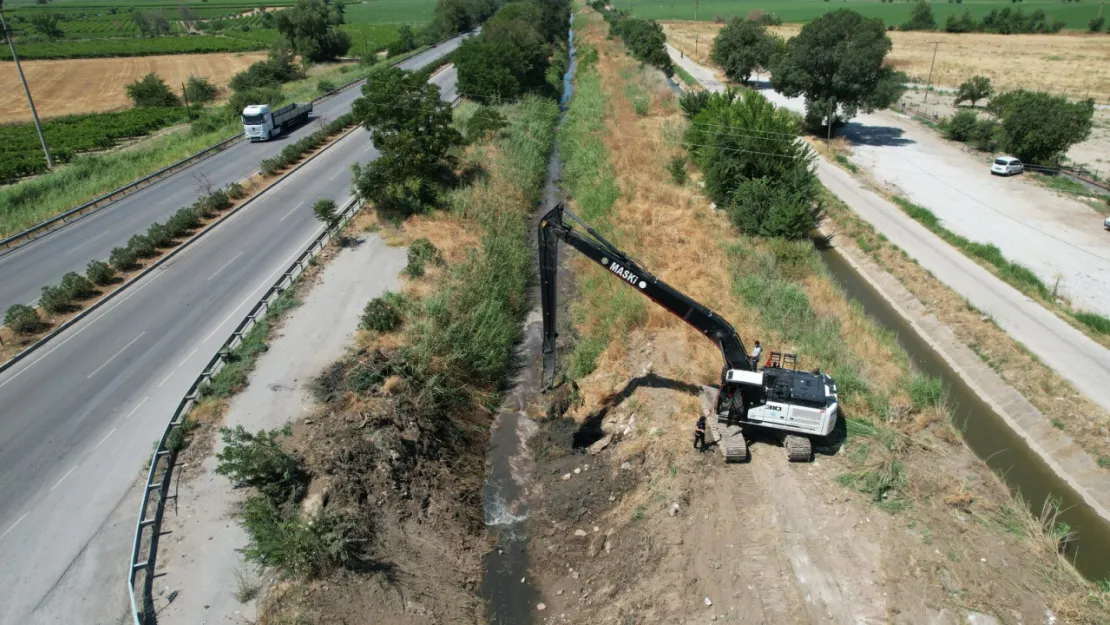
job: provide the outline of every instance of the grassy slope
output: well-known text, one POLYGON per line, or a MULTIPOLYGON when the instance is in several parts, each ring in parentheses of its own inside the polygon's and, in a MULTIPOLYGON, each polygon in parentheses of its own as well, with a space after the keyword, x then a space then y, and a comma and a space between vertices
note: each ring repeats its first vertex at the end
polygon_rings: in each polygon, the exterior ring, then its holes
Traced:
MULTIPOLYGON (((1006 550, 1035 565, 1043 572, 1039 589, 1056 608, 1078 605, 1078 614, 1092 623, 1107 606, 1106 597, 1090 590, 1055 553, 1056 526, 1040 524, 962 444, 950 424, 940 383, 914 371, 892 335, 876 326, 834 286, 816 251, 809 242, 792 243, 736 235, 722 215, 712 215, 695 185, 675 186, 663 173, 674 144, 684 124, 664 89, 653 89, 652 78, 632 70, 628 59, 604 54, 601 69, 580 68, 579 95, 590 95, 592 81, 601 80, 599 97, 572 100, 570 116, 588 116, 597 105, 608 111, 603 124, 588 130, 589 140, 605 148, 594 160, 613 163, 620 196, 605 217, 626 226, 620 246, 660 276, 733 321, 743 338, 759 338, 776 349, 800 353, 805 368, 819 366, 837 376, 848 432, 843 448, 814 479, 833 479, 870 497, 876 505, 901 519, 891 535, 875 537, 890 546, 923 539, 959 553, 988 537, 1006 542, 1006 550), (640 90, 655 95, 652 113, 642 120, 628 93, 640 90), (956 518, 962 514, 979 521, 970 528, 956 518)), ((708 342, 654 306, 640 326, 653 344, 687 352, 690 381, 710 383, 721 358, 708 342)), ((600 374, 580 380, 584 397, 609 393, 607 375, 628 370, 627 338, 636 323, 612 334, 598 357, 600 374)), ((586 290, 590 308, 575 318, 579 331, 587 337, 616 306, 619 291, 586 290)), ((1002 592, 1015 597, 1029 591, 1017 575, 980 594, 962 597, 964 605, 998 602, 1002 592)), ((613 182, 598 176, 571 191, 576 195, 613 182)), ((596 269, 579 272, 579 283, 589 279, 596 269)), ((608 46, 599 37, 583 34, 582 39, 608 46)))

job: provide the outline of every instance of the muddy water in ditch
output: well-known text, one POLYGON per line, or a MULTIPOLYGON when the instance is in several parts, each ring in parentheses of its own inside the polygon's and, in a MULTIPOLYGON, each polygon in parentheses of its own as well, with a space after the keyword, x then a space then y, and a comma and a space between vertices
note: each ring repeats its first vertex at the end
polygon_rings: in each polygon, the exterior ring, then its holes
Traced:
MULTIPOLYGON (((490 450, 487 456, 489 471, 483 494, 485 522, 497 545, 484 559, 484 572, 480 593, 487 602, 487 622, 497 625, 521 625, 533 622, 540 596, 528 579, 528 537, 524 531, 528 512, 524 499, 530 474, 534 464, 526 441, 539 429, 527 412, 528 406, 533 405, 541 390, 539 365, 542 342, 542 323, 539 308, 539 293, 537 287, 532 294, 536 306, 527 319, 523 338, 516 351, 517 374, 493 424, 490 450)), ((560 199, 557 182, 561 165, 554 149, 549 160, 542 202, 533 224, 560 199)), ((560 126, 572 91, 574 74, 577 67, 573 28, 567 36, 570 62, 564 77, 564 88, 560 103, 560 126)))
POLYGON ((919 370, 943 380, 956 425, 962 430, 964 439, 973 452, 1001 476, 1010 488, 1021 495, 1035 515, 1039 515, 1049 499, 1058 502, 1061 510, 1058 521, 1068 524, 1077 537, 1067 546, 1067 555, 1081 573, 1089 579, 1104 579, 1110 575, 1110 527, 1014 433, 994 410, 981 400, 964 381, 901 317, 867 282, 860 277, 834 248, 819 243, 822 257, 835 281, 873 320, 896 335, 898 341, 919 370))

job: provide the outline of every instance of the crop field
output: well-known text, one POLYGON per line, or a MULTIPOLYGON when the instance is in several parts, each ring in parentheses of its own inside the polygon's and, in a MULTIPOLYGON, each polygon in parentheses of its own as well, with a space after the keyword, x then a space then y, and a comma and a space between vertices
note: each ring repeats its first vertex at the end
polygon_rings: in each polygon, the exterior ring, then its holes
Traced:
MULTIPOLYGON (((821 0, 779 0, 772 2, 761 0, 701 0, 697 5, 697 21, 712 21, 718 17, 726 20, 736 16, 745 16, 755 10, 773 12, 786 22, 808 22, 827 12, 843 8, 849 8, 869 17, 880 17, 889 26, 907 22, 913 4, 909 2, 885 3, 874 0, 848 0, 833 2, 821 0)), ((1041 8, 1052 19, 1063 20, 1071 29, 1085 29, 1089 20, 1098 14, 1100 3, 1093 1, 1072 3, 1044 0, 1024 0, 1017 6, 1006 0, 967 0, 961 3, 931 2, 932 9, 938 23, 943 24, 949 15, 959 15, 968 9, 977 20, 993 9, 1020 7, 1027 14, 1041 8)), ((638 17, 660 20, 695 20, 695 0, 683 0, 641 3, 634 0, 612 0, 613 6, 626 11, 630 10, 638 17)))
POLYGON ((355 24, 408 24, 414 26, 421 26, 431 21, 436 3, 436 0, 369 0, 361 3, 346 5, 346 18, 348 22, 355 24))
MULTIPOLYGON (((154 72, 179 91, 181 83, 191 75, 204 76, 222 89, 234 74, 265 57, 265 53, 253 52, 244 54, 221 54, 152 56, 123 59, 76 59, 61 61, 30 61, 22 63, 40 115, 47 118, 84 113, 118 111, 131 106, 124 87, 149 72, 154 72)), ((1 71, 0 76, 0 123, 31 121, 31 117, 16 71, 1 71)))
MULTIPOLYGON (((153 108, 149 109, 134 109, 122 112, 62 117, 44 122, 44 131, 54 159, 61 163, 68 162, 78 153, 111 148, 118 140, 144 136, 165 126, 184 121, 187 115, 183 108, 153 108)), ((32 124, 0 125, 0 183, 9 183, 20 177, 41 173, 47 170, 37 134, 32 124)))
MULTIPOLYGON (((1101 104, 1110 103, 1110 37, 1106 35, 1067 34, 1041 35, 1005 35, 982 33, 953 34, 949 33, 888 31, 894 45, 887 63, 908 74, 915 82, 923 83, 927 80, 935 47, 936 59, 932 79, 934 85, 953 88, 976 73, 990 77, 997 90, 1022 88, 1052 92, 1074 99, 1091 97, 1101 104)), ((700 22, 664 22, 663 26, 669 42, 701 62, 707 62, 712 42, 722 25, 700 22)), ((801 26, 787 24, 770 29, 785 38, 796 35, 801 26)))

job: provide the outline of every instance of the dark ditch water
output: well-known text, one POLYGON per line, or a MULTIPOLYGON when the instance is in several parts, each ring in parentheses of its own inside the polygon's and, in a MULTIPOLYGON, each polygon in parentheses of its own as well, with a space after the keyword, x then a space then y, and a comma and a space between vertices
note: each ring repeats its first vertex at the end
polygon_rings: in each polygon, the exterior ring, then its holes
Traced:
POLYGON ((818 242, 821 256, 837 284, 878 324, 896 334, 897 340, 919 370, 943 381, 956 426, 962 430, 964 439, 973 452, 1001 477, 1010 488, 1021 495, 1036 517, 1050 499, 1059 503, 1060 511, 1059 521, 1068 524, 1077 537, 1067 545, 1066 554, 1082 575, 1090 579, 1105 579, 1110 575, 1110 527, 1014 432, 990 406, 983 402, 957 373, 901 317, 844 259, 832 246, 818 242))
MULTIPOLYGON (((534 464, 526 442, 539 428, 527 413, 527 409, 541 393, 539 367, 542 339, 542 324, 539 308, 538 285, 532 294, 536 307, 529 315, 522 340, 516 349, 517 374, 492 427, 490 449, 487 455, 489 470, 483 493, 485 522, 497 546, 484 557, 484 571, 480 594, 487 602, 487 622, 497 625, 523 625, 533 622, 540 596, 528 578, 528 537, 525 530, 528 510, 524 499, 531 470, 534 464)), ((557 183, 561 169, 557 151, 553 149, 548 165, 542 202, 535 215, 534 225, 538 224, 539 217, 561 198, 557 183)), ((569 64, 564 76, 558 124, 562 124, 573 87, 573 78, 577 67, 572 14, 568 36, 569 64)))

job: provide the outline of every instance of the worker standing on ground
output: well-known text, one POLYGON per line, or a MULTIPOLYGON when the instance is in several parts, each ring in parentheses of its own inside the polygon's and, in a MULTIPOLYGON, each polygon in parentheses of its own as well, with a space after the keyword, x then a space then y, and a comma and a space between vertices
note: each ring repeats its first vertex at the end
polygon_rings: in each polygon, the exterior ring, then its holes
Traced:
POLYGON ((696 423, 694 437, 694 448, 697 450, 704 451, 705 447, 705 439, 706 417, 703 415, 698 418, 696 423))
POLYGON ((759 362, 763 351, 759 340, 755 341, 755 346, 753 352, 750 357, 751 363, 754 370, 758 370, 759 366, 759 362))

